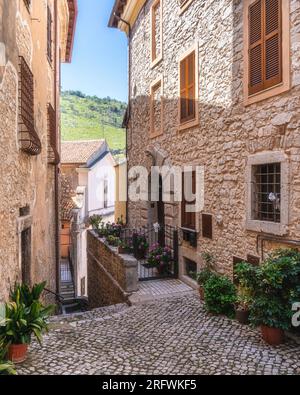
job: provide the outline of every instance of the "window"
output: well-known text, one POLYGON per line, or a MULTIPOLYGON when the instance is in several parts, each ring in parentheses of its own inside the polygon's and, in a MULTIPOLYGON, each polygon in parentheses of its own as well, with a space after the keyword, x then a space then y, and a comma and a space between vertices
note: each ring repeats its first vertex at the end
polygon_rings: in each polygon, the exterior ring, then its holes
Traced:
POLYGON ((262 232, 278 235, 285 235, 288 230, 287 228, 289 220, 289 168, 288 159, 284 153, 280 151, 275 151, 251 155, 248 159, 246 170, 246 181, 247 185, 246 192, 246 205, 247 211, 246 226, 247 230, 262 232))
POLYGON ((157 137, 163 133, 163 108, 162 87, 162 79, 158 79, 151 85, 150 92, 150 137, 157 137))
POLYGON ((198 55, 195 47, 191 50, 180 59, 179 68, 179 94, 180 98, 179 107, 179 118, 180 124, 179 129, 185 129, 194 126, 198 123, 198 108, 197 104, 198 94, 198 55))
POLYGON ((52 63, 52 17, 51 10, 49 6, 47 6, 47 54, 49 62, 52 63))
POLYGON ((202 235, 204 238, 213 239, 213 232, 212 219, 212 215, 206 214, 202 214, 202 235))
POLYGON ((108 180, 104 180, 104 208, 108 208, 108 180))
POLYGON ((246 0, 244 3, 244 21, 245 31, 244 35, 245 55, 245 74, 244 78, 245 104, 250 104, 257 101, 262 100, 289 89, 290 84, 289 26, 289 2, 278 0, 246 0))
POLYGON ((155 0, 151 8, 151 58, 152 66, 156 65, 162 58, 162 5, 161 0, 155 0))
POLYGON ((195 203, 195 199, 192 201, 188 201, 186 198, 186 193, 191 194, 189 193, 195 194, 196 192, 196 173, 194 170, 188 177, 185 172, 183 175, 182 194, 182 210, 181 227, 187 229, 196 230, 196 213, 195 211, 191 212, 187 208, 195 203), (192 191, 191 192, 190 187, 192 187, 192 191))
POLYGON ((19 134, 19 139, 21 150, 22 150, 30 155, 37 155, 41 153, 41 143, 39 138, 36 132, 34 122, 34 82, 33 75, 28 65, 23 57, 19 57, 19 118, 18 122, 19 134))
POLYGON ((186 275, 191 278, 191 279, 196 280, 197 272, 197 263, 187 258, 185 258, 185 267, 186 275))
POLYGON ((262 221, 271 221, 280 223, 280 206, 281 184, 281 168, 280 163, 272 163, 268 164, 265 164, 254 166, 254 186, 253 190, 254 208, 254 219, 262 221))

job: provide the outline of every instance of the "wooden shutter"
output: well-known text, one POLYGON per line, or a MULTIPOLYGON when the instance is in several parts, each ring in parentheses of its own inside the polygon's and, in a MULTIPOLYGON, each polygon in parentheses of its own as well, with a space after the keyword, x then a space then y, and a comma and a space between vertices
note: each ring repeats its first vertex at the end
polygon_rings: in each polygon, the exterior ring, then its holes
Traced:
POLYGON ((212 219, 212 215, 206 214, 202 214, 202 236, 205 238, 211 239, 213 238, 212 219))
POLYGON ((47 10, 47 55, 50 62, 52 62, 52 17, 50 8, 48 5, 47 10))
POLYGON ((250 6, 249 13, 249 93, 252 94, 259 92, 263 89, 263 17, 263 0, 259 0, 250 6))
POLYGON ((278 84, 282 81, 282 32, 281 34, 282 26, 282 9, 281 0, 265 0, 265 88, 268 88, 278 84))
POLYGON ((281 0, 259 0, 250 5, 249 10, 249 94, 251 95, 259 92, 276 85, 282 81, 282 35, 281 31, 282 19, 282 7, 281 0))
POLYGON ((195 51, 194 51, 180 62, 180 119, 181 123, 189 121, 195 119, 195 100, 196 86, 195 82, 196 78, 195 71, 195 51))
MULTIPOLYGON (((182 206, 182 227, 185 228, 193 230, 197 229, 196 228, 196 213, 194 212, 187 212, 186 207, 188 205, 190 205, 195 204, 195 200, 191 202, 187 202, 185 198, 184 189, 185 191, 184 177, 184 173, 183 176, 183 186, 182 193, 183 191, 182 206)), ((196 173, 194 170, 192 173, 192 193, 195 194, 196 192, 196 173)))

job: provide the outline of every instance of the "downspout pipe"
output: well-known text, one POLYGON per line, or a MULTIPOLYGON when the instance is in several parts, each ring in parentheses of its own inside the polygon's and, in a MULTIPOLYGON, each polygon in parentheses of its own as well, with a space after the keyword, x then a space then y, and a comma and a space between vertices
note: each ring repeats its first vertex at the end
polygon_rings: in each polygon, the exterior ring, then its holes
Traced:
MULTIPOLYGON (((128 26, 128 76, 129 74, 128 83, 128 120, 130 120, 131 116, 131 70, 132 66, 131 57, 131 47, 130 43, 132 30, 131 24, 125 20, 115 13, 114 14, 114 15, 118 20, 122 22, 128 26)), ((128 184, 129 179, 128 178, 128 168, 126 173, 127 183, 127 188, 126 195, 127 193, 126 204, 126 225, 128 222, 128 201, 129 197, 128 184)), ((128 142, 128 126, 127 124, 126 131, 126 160, 127 162, 128 142)))
MULTIPOLYGON (((54 177, 55 179, 54 184, 55 192, 55 250, 56 272, 56 294, 59 295, 60 293, 60 229, 59 206, 59 164, 55 164, 54 169, 54 177)), ((58 0, 54 0, 54 21, 55 25, 54 40, 54 80, 54 105, 56 116, 56 143, 58 147, 58 137, 59 131, 58 124, 59 120, 58 115, 58 91, 57 77, 58 53, 57 49, 58 45, 58 0)), ((59 298, 57 295, 57 300, 59 303, 59 298)))

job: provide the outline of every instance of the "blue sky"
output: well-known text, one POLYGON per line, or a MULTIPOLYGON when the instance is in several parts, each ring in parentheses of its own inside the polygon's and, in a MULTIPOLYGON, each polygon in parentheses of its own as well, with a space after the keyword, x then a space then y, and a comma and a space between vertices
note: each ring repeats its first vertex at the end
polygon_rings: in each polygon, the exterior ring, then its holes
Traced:
POLYGON ((109 17, 115 0, 78 0, 79 12, 74 46, 72 64, 62 64, 62 86, 63 90, 79 90, 88 95, 96 95, 100 97, 104 97, 109 96, 123 101, 127 101, 127 39, 125 34, 116 29, 107 28, 109 17))

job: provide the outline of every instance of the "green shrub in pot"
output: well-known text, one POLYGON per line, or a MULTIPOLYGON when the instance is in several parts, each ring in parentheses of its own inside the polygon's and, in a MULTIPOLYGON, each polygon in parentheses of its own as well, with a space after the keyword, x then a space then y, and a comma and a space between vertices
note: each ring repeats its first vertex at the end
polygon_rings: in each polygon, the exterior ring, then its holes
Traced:
POLYGON ((233 283, 229 278, 213 273, 204 284, 205 300, 205 306, 208 312, 215 314, 223 314, 231 318, 234 317, 234 305, 236 301, 236 289, 233 283))
POLYGON ((237 285, 237 299, 235 304, 236 318, 241 324, 249 324, 250 307, 253 301, 253 288, 256 287, 257 281, 257 271, 256 267, 246 262, 241 262, 235 266, 234 275, 237 285))
POLYGON ((114 247, 118 247, 120 244, 120 240, 119 238, 112 235, 108 235, 110 236, 107 236, 106 240, 109 245, 114 247))
POLYGON ((213 272, 215 260, 213 255, 207 252, 203 252, 202 254, 202 258, 205 263, 204 267, 200 272, 196 274, 196 279, 199 285, 199 289, 200 299, 203 300, 205 299, 204 290, 204 286, 206 282, 210 277, 213 272))
POLYGON ((284 335, 283 331, 291 328, 292 317, 293 313, 292 308, 293 303, 300 301, 300 254, 297 250, 289 249, 281 249, 275 251, 258 267, 254 267, 249 264, 244 264, 244 268, 241 268, 241 272, 248 273, 248 277, 240 274, 241 279, 250 288, 253 298, 250 308, 250 321, 252 325, 261 327, 264 340, 273 345, 280 344, 283 340, 284 335))

